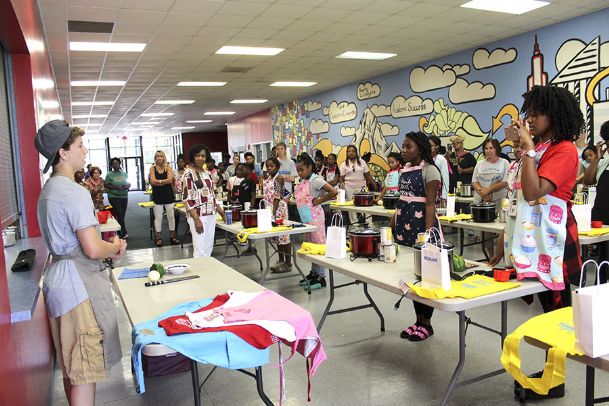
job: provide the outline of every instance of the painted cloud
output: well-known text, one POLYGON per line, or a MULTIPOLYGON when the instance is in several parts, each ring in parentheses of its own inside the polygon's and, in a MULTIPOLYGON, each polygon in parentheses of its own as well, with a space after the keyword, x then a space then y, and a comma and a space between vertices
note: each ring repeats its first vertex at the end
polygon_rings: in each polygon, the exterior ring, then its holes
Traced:
POLYGON ((328 113, 330 123, 334 124, 342 122, 350 121, 356 118, 357 114, 357 107, 354 103, 350 103, 345 101, 338 103, 336 101, 332 101, 329 107, 329 115, 328 113))
POLYGON ((381 87, 376 83, 366 82, 364 83, 360 83, 357 87, 357 98, 360 100, 364 100, 373 98, 378 97, 381 93, 381 87))
POLYGON ((309 129, 311 133, 316 134, 327 133, 329 130, 329 123, 322 120, 313 119, 310 123, 309 129))
POLYGON ((329 113, 329 109, 326 105, 326 107, 323 107, 322 112, 323 115, 327 116, 329 113))
POLYGON ((483 48, 479 48, 473 53, 472 61, 475 68, 479 70, 513 62, 517 56, 517 52, 515 48, 511 48, 507 50, 500 48, 495 49, 491 52, 483 48))
POLYGON ((355 127, 341 127, 341 131, 340 129, 341 136, 346 137, 355 135, 356 129, 355 127))
POLYGON ((305 110, 310 112, 314 111, 319 110, 322 106, 321 102, 315 101, 307 101, 304 105, 305 110))
POLYGON ((399 134, 399 127, 388 123, 381 123, 381 132, 382 132, 384 136, 394 136, 399 134))
POLYGON ((395 118, 408 117, 427 114, 433 111, 433 102, 430 98, 424 100, 420 97, 415 95, 407 99, 402 96, 398 96, 394 98, 391 104, 391 115, 395 118))
POLYGON ((455 84, 449 88, 449 99, 452 103, 456 104, 482 100, 494 99, 496 92, 494 84, 484 84, 478 81, 470 83, 463 79, 458 78, 455 84))
MULTIPOLYGON (((555 64, 558 71, 560 71, 580 52, 586 47, 587 43, 579 39, 570 39, 562 44, 556 54, 555 59, 555 64)), ((604 68, 609 66, 609 42, 605 42, 600 45, 600 67, 604 68)))
POLYGON ((373 104, 375 105, 370 107, 370 109, 375 116, 378 117, 388 116, 391 115, 391 110, 390 106, 373 104))
POLYGON ((458 65, 454 65, 446 64, 442 66, 442 70, 445 71, 449 69, 453 70, 457 76, 461 76, 466 74, 470 72, 470 65, 466 64, 458 65))
POLYGON ((410 87, 415 92, 422 92, 447 87, 452 85, 455 83, 456 77, 455 71, 451 69, 444 70, 436 65, 432 65, 426 69, 422 67, 413 68, 410 74, 410 87))

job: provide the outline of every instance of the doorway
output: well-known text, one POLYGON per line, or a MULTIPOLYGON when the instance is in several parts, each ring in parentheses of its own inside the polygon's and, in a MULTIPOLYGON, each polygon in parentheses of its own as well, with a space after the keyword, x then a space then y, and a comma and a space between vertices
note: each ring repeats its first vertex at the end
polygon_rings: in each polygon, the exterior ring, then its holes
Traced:
POLYGON ((137 157, 124 157, 122 158, 124 165, 125 171, 128 176, 128 181, 131 185, 130 190, 135 191, 133 190, 144 191, 145 179, 143 168, 143 161, 142 157, 135 156, 137 157))

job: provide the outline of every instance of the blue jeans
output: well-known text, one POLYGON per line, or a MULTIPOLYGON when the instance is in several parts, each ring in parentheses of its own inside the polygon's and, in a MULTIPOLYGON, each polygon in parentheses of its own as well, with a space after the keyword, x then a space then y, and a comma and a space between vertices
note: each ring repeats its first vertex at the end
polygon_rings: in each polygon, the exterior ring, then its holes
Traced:
POLYGON ((324 277, 325 279, 326 273, 326 269, 320 265, 318 264, 313 263, 311 266, 311 272, 314 273, 315 273, 321 277, 324 277))

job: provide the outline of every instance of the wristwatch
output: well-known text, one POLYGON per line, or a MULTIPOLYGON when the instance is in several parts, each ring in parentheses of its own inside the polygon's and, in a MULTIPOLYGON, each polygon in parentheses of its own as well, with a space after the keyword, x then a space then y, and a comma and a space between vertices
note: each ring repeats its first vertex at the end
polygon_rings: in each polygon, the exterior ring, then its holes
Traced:
POLYGON ((531 149, 526 152, 526 155, 531 158, 535 158, 536 157, 536 153, 535 149, 531 149))

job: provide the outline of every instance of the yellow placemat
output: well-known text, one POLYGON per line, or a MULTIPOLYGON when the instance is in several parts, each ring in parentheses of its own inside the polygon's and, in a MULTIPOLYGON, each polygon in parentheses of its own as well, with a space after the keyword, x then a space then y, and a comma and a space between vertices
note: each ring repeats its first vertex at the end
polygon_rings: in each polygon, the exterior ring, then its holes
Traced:
POLYGON ((137 204, 141 207, 147 208, 154 207, 155 205, 155 203, 151 201, 147 202, 141 202, 137 204))
POLYGON ((609 227, 605 228, 593 228, 588 231, 579 231, 578 234, 584 236, 589 236, 591 237, 604 235, 608 233, 609 233, 609 227))
POLYGON ((329 204, 332 206, 350 206, 354 205, 354 202, 352 201, 346 201, 346 202, 341 204, 341 203, 336 202, 329 204))
MULTIPOLYGON (((314 255, 325 255, 326 251, 326 245, 324 244, 319 244, 308 242, 303 242, 300 249, 297 251, 298 253, 314 255)), ((351 251, 350 247, 347 247, 346 249, 347 253, 351 251)))
POLYGON ((442 220, 451 222, 454 221, 466 220, 470 220, 472 219, 472 215, 470 214, 457 214, 459 215, 451 216, 452 217, 445 216, 441 216, 437 217, 442 221, 442 220))
POLYGON ((183 203, 175 203, 174 207, 175 206, 177 208, 181 208, 185 207, 185 204, 183 203))
POLYGON ((539 394, 547 394, 550 389, 565 382, 565 376, 566 354, 583 355, 583 351, 576 346, 575 330, 573 322, 573 312, 572 307, 566 307, 561 309, 540 315, 530 319, 520 326, 505 339, 501 358, 501 362, 507 372, 511 375, 525 388, 530 389, 539 394), (521 361, 519 349, 520 343, 524 335, 550 345, 547 356, 543 374, 540 378, 529 378, 521 369, 521 361))
POLYGON ((432 288, 414 285, 413 283, 407 283, 408 288, 420 297, 431 299, 440 299, 461 297, 462 298, 469 299, 507 290, 520 286, 520 282, 497 282, 492 278, 482 275, 474 275, 462 281, 451 281, 451 290, 445 290, 438 287, 432 288))
POLYGON ((293 228, 291 226, 275 226, 277 227, 272 227, 271 230, 267 231, 259 231, 257 227, 244 229, 237 234, 236 237, 240 242, 246 242, 248 238, 249 235, 254 234, 259 234, 290 230, 293 228))

